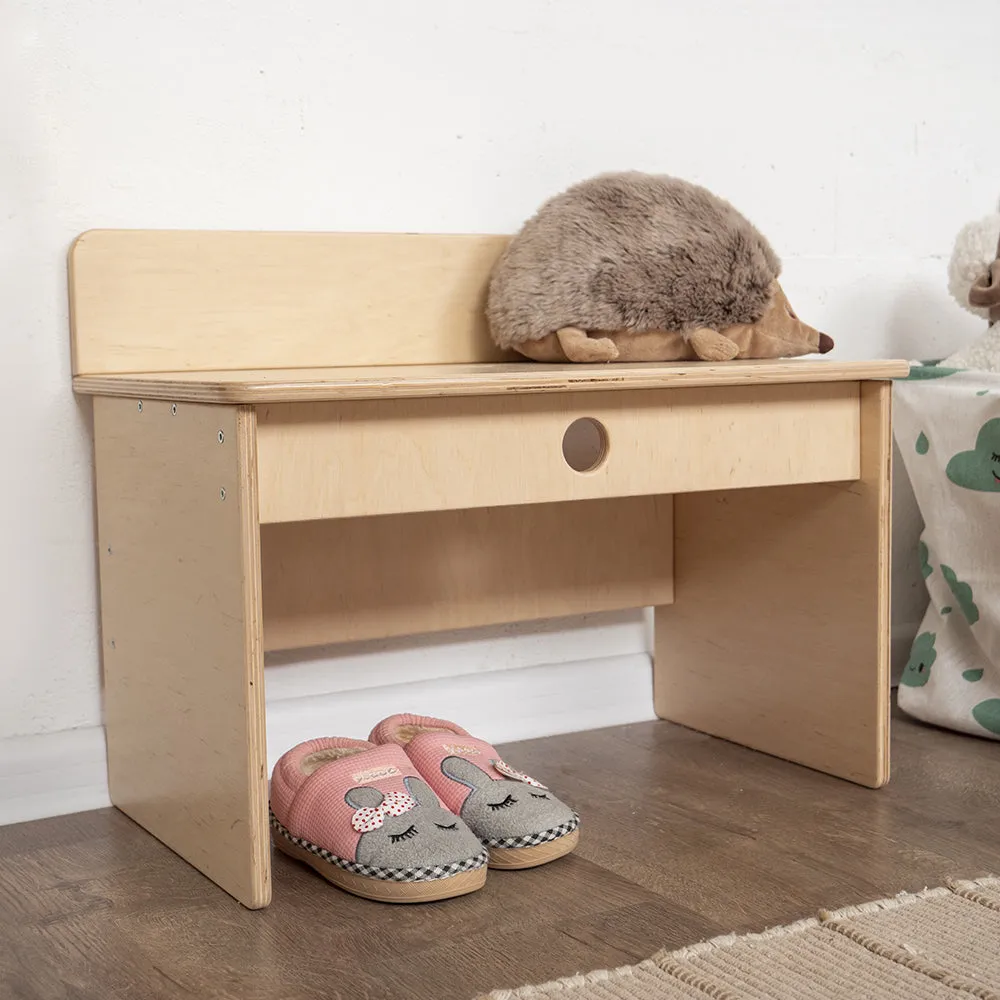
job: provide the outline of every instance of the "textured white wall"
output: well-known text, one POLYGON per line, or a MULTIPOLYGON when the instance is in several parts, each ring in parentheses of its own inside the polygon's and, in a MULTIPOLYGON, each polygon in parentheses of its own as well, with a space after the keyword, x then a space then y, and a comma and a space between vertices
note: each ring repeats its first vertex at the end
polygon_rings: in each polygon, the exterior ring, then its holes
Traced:
MULTIPOLYGON (((93 726, 100 718, 88 411, 69 391, 65 250, 76 233, 93 226, 509 232, 550 193, 599 170, 630 167, 675 173, 708 185, 737 204, 766 231, 786 261, 786 289, 799 312, 838 338, 837 356, 942 356, 979 327, 945 296, 945 259, 960 224, 993 208, 999 187, 1000 135, 987 119, 995 83, 1000 7, 994 0, 812 0, 673 0, 516 0, 490 5, 447 0, 369 4, 336 0, 182 0, 160 4, 112 0, 4 0, 0 12, 0 347, 5 377, 0 400, 0 567, 0 737, 93 726)), ((375 649, 363 661, 382 678, 370 711, 391 705, 393 679, 406 676, 406 664, 375 649)), ((537 654, 559 662, 595 656, 591 627, 560 630, 559 648, 537 654)), ((491 633, 464 648, 472 665, 494 663, 498 639, 491 633)), ((462 708, 460 683, 443 681, 456 711, 462 708)), ((538 707, 539 730, 560 710, 538 707)), ((613 718, 591 712, 588 724, 613 718)))

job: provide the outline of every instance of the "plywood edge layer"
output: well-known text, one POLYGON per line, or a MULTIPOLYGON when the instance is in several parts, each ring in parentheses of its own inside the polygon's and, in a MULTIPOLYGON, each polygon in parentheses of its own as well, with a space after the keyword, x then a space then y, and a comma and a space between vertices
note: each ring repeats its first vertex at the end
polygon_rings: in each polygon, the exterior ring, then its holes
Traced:
POLYGON ((680 363, 675 364, 550 366, 525 362, 461 365, 400 365, 346 367, 117 374, 77 374, 73 380, 74 391, 81 394, 119 396, 213 403, 266 403, 454 396, 473 396, 648 389, 689 386, 694 387, 884 380, 905 376, 909 368, 905 361, 863 361, 849 362, 781 360, 772 362, 680 363))
POLYGON ((892 528, 893 438, 891 385, 873 383, 861 386, 862 437, 861 442, 861 463, 862 479, 872 492, 871 502, 878 515, 878 558, 877 569, 878 629, 877 646, 879 707, 878 718, 881 727, 882 752, 879 761, 879 769, 872 783, 876 788, 886 784, 890 777, 891 748, 890 715, 891 704, 890 671, 892 528))
POLYGON ((673 600, 672 561, 673 542, 672 497, 661 496, 280 524, 261 527, 265 649, 272 650, 439 631, 669 603, 673 600))

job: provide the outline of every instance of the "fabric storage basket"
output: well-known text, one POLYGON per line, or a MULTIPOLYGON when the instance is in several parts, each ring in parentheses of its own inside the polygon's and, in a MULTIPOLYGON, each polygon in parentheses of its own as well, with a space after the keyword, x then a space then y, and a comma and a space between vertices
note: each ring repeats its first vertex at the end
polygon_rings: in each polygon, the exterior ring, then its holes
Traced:
POLYGON ((898 700, 901 709, 918 719, 969 734, 1000 740, 1000 374, 927 365, 913 366, 909 377, 896 383, 894 393, 894 432, 925 526, 920 541, 920 563, 930 602, 900 681, 898 700))

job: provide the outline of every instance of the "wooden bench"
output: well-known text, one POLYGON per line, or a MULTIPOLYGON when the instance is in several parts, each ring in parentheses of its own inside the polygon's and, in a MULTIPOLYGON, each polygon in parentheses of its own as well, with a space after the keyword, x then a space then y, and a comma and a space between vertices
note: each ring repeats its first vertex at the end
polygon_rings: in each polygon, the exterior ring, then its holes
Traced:
POLYGON ((264 722, 263 651, 641 606, 655 606, 655 708, 660 716, 875 788, 888 780, 890 381, 907 370, 904 363, 799 361, 585 367, 536 365, 502 357, 489 342, 482 312, 487 276, 507 238, 480 236, 91 231, 78 238, 70 257, 74 390, 93 396, 105 702, 111 795, 116 805, 250 908, 265 906, 271 893, 264 722), (595 468, 576 472, 562 451, 568 425, 589 418, 595 468))

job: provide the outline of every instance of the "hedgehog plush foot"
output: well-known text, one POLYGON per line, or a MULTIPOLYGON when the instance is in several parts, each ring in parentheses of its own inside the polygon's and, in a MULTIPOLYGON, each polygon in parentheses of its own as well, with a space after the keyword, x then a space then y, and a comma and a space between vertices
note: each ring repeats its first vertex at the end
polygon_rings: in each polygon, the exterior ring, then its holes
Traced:
POLYGON ((710 328, 698 328, 688 333, 688 340, 697 357, 704 361, 726 361, 734 359, 739 353, 739 346, 727 337, 710 328))
POLYGON ((566 327, 556 331, 556 336, 568 360, 577 363, 590 363, 611 362, 617 359, 619 354, 617 346, 608 338, 592 338, 584 331, 574 327, 566 327))

